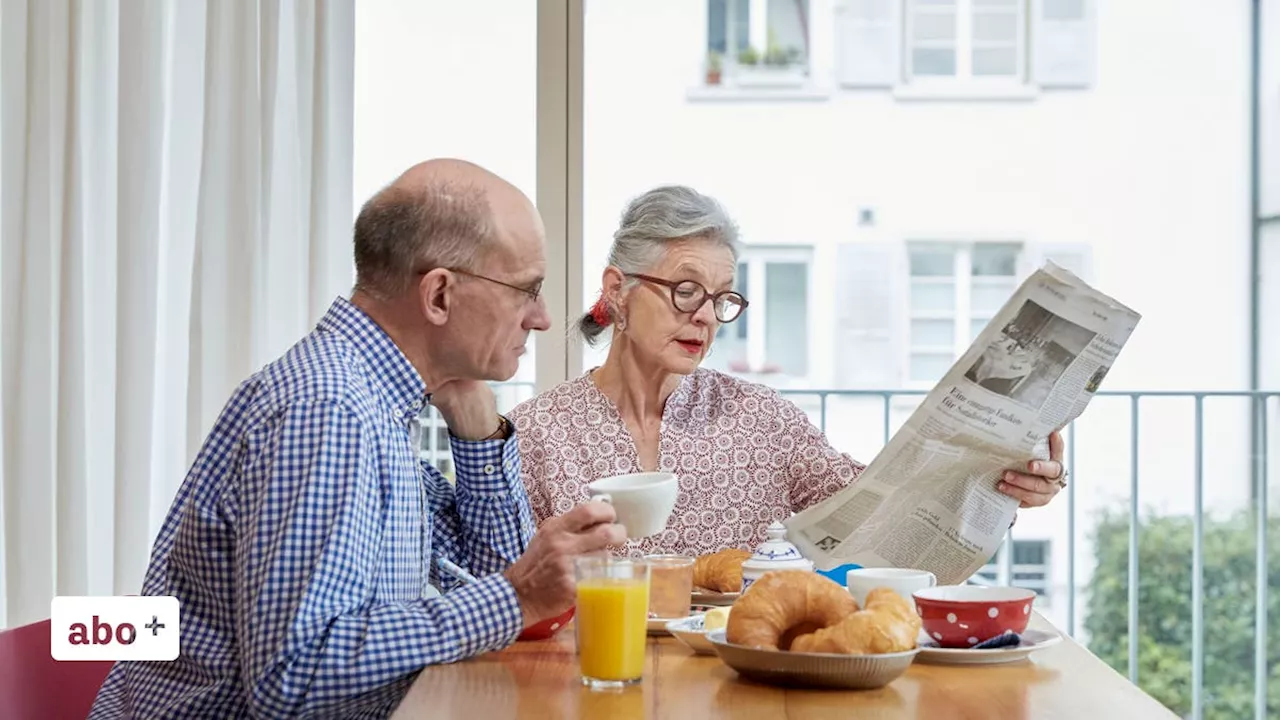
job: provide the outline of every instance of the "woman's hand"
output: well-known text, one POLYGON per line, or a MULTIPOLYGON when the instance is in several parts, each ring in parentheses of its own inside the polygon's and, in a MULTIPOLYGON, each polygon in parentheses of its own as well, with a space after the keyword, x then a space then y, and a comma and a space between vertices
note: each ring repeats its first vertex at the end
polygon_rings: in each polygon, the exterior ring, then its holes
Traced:
POLYGON ((1066 471, 1062 463, 1064 442, 1060 432, 1055 430, 1048 437, 1050 456, 1048 460, 1033 460, 1028 462, 1026 472, 1006 471, 996 489, 1021 501, 1021 508, 1039 507, 1048 504, 1066 485, 1066 471))

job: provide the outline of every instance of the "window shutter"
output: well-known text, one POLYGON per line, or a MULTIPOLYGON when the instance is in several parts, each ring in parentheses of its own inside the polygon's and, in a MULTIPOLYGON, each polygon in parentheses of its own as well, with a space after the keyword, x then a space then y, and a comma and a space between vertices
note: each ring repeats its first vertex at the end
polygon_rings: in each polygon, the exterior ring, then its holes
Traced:
POLYGON ((907 267, 903 244, 894 242, 849 242, 837 246, 835 277, 837 327, 833 347, 835 355, 833 367, 837 387, 849 389, 882 389, 899 387, 902 374, 902 328, 906 299, 907 267))
POLYGON ((1094 0, 1032 0, 1032 28, 1033 78, 1041 87, 1086 88, 1093 83, 1095 60, 1095 45, 1094 0))
POLYGON ((896 0, 844 0, 835 7, 837 78, 840 85, 847 87, 891 87, 899 83, 901 76, 901 29, 900 2, 896 0))

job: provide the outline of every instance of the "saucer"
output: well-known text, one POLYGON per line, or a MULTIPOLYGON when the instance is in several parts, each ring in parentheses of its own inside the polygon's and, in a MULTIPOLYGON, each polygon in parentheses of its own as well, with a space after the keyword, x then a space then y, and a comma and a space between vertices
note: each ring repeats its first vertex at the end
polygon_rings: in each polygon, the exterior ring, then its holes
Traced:
POLYGON ((714 647, 706 637, 708 632, 703 625, 704 615, 693 615, 687 618, 669 621, 666 626, 669 633, 697 654, 714 656, 716 653, 714 647))
POLYGON ((982 665, 1001 664, 1023 660, 1034 652, 1057 644, 1062 641, 1062 636, 1057 633, 1030 629, 1021 635, 1021 642, 1017 645, 1007 647, 987 649, 943 648, 921 631, 919 643, 919 652, 916 658, 917 662, 932 664, 959 665, 982 665))
POLYGON ((715 606, 728 606, 733 604, 741 596, 741 592, 725 593, 718 592, 695 587, 692 592, 691 598, 693 603, 697 604, 715 606))
POLYGON ((665 618, 651 617, 647 618, 647 634, 652 635, 672 635, 667 625, 675 621, 683 621, 695 617, 699 617, 707 611, 711 607, 703 604, 693 604, 690 608, 690 615, 683 617, 671 617, 665 618))

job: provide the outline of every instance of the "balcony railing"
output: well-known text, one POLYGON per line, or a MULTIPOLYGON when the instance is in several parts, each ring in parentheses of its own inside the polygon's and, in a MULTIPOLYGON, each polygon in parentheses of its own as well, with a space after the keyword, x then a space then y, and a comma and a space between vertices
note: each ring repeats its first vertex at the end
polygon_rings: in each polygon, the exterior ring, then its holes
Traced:
MULTIPOLYGON (((1144 685, 1140 674, 1142 530, 1140 482, 1143 459, 1151 456, 1152 448, 1142 448, 1143 420, 1176 435, 1180 423, 1169 403, 1189 404, 1193 459, 1191 497, 1191 638, 1190 697, 1183 703, 1165 702, 1189 717, 1202 718, 1205 711, 1205 522, 1206 408, 1209 403, 1232 403, 1227 422, 1216 422, 1210 437, 1245 445, 1248 458, 1240 463, 1249 492, 1242 507, 1251 515, 1255 571, 1253 579, 1254 606, 1253 709, 1255 718, 1268 718, 1268 687, 1271 659, 1268 655, 1268 609, 1270 604, 1268 541, 1270 449, 1280 445, 1274 416, 1280 408, 1280 391, 1102 391, 1081 419, 1065 428, 1067 463, 1073 478, 1064 492, 1067 544, 1065 630, 1074 635, 1079 632, 1077 620, 1077 503, 1081 492, 1099 492, 1111 486, 1098 482, 1077 462, 1107 451, 1079 441, 1077 425, 1105 414, 1110 423, 1106 435, 1114 446, 1113 431, 1128 434, 1128 517, 1127 582, 1127 675, 1134 684, 1144 685)), ((786 390, 779 392, 798 403, 824 432, 828 431, 830 413, 837 404, 848 417, 878 415, 881 448, 926 394, 923 390, 786 390)), ((497 386, 500 408, 508 408, 533 395, 532 383, 505 383, 497 386)), ((1010 584, 1015 575, 1011 539, 1015 527, 995 558, 999 584, 1010 584)), ((447 463, 447 449, 441 446, 445 433, 439 431, 423 445, 424 459, 447 463)), ((841 439, 828 432, 834 446, 846 451, 841 439)), ((439 419, 427 416, 424 425, 439 428, 439 419)), ((1220 698, 1209 698, 1211 710, 1220 698)), ((854 454, 870 459, 865 450, 854 454)), ((853 423, 865 430, 866 423, 853 423)))

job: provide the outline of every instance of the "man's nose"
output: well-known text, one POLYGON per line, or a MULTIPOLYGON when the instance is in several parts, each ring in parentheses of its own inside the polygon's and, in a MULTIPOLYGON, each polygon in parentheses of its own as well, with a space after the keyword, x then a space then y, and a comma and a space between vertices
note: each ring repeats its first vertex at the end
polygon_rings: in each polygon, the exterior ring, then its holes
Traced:
POLYGON ((549 330, 551 326, 551 318, 543 296, 539 296, 532 311, 528 317, 526 329, 530 330, 543 331, 549 330))

